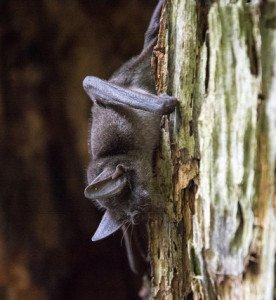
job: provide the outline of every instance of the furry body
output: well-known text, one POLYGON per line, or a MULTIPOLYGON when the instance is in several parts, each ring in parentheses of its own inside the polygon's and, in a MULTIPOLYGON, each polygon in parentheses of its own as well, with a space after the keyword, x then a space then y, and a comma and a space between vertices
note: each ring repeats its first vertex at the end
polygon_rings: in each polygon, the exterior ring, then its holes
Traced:
POLYGON ((157 96, 150 61, 159 26, 159 20, 163 1, 159 1, 151 20, 145 36, 144 48, 140 54, 127 62, 113 74, 109 81, 102 80, 92 76, 86 77, 83 84, 85 89, 92 101, 92 117, 89 141, 91 160, 87 173, 88 185, 85 190, 85 196, 93 201, 97 207, 104 209, 105 213, 99 226, 91 240, 95 241, 104 238, 121 228, 126 231, 124 235, 130 263, 132 269, 137 272, 137 265, 134 260, 130 244, 131 239, 127 232, 128 224, 135 225, 135 230, 143 228, 134 238, 141 256, 146 257, 147 239, 142 237, 147 235, 145 226, 153 194, 152 183, 152 176, 153 154, 158 145, 160 130, 160 123, 162 115, 171 113, 174 109, 177 102, 176 98, 166 95, 157 96))

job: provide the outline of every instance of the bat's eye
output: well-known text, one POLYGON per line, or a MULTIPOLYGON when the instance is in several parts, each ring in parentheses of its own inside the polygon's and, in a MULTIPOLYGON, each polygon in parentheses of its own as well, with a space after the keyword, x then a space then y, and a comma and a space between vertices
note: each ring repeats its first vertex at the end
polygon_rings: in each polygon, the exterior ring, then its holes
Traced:
POLYGON ((137 211, 133 211, 135 212, 132 212, 130 217, 132 224, 136 225, 137 224, 141 221, 141 216, 139 212, 137 211))

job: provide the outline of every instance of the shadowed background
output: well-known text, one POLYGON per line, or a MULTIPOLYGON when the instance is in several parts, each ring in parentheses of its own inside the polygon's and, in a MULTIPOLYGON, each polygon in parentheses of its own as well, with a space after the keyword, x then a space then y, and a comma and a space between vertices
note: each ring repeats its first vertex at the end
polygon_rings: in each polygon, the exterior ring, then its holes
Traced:
POLYGON ((0 0, 0 7, 0 202, 0 299, 31 300, 49 299, 53 300, 68 299, 137 299, 136 295, 140 284, 140 279, 135 277, 128 268, 124 248, 121 244, 121 232, 99 243, 93 243, 89 240, 95 230, 101 215, 83 195, 86 167, 88 162, 87 143, 87 134, 90 110, 90 103, 82 88, 82 80, 87 75, 94 75, 107 79, 119 65, 132 56, 139 53, 143 43, 143 36, 156 1, 152 0, 70 0, 66 1, 56 0, 0 0))

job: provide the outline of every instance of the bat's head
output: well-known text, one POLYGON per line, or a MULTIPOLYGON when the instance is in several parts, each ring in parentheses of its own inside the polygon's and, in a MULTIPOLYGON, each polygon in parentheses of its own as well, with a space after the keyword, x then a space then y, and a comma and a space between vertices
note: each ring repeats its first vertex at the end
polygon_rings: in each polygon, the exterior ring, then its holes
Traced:
POLYGON ((86 197, 92 200, 100 207, 106 209, 105 213, 95 234, 93 235, 92 240, 95 241, 102 239, 112 234, 124 225, 131 224, 135 225, 147 219, 147 214, 150 204, 150 196, 145 183, 141 185, 135 169, 127 168, 120 164, 119 164, 114 168, 106 167, 86 188, 84 193, 86 197))

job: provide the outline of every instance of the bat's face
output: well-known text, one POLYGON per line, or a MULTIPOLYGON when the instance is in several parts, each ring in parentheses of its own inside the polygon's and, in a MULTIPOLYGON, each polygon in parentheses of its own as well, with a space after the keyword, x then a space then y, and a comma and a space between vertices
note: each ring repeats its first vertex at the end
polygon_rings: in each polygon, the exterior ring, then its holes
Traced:
POLYGON ((136 170, 126 170, 122 165, 118 165, 113 173, 110 169, 106 169, 91 182, 85 189, 85 196, 95 202, 97 206, 106 209, 106 211, 98 228, 92 239, 93 241, 102 239, 108 236, 118 230, 123 225, 133 224, 134 225, 138 224, 142 221, 146 220, 150 204, 150 197, 148 192, 145 187, 138 183, 139 179, 135 171, 136 170))

